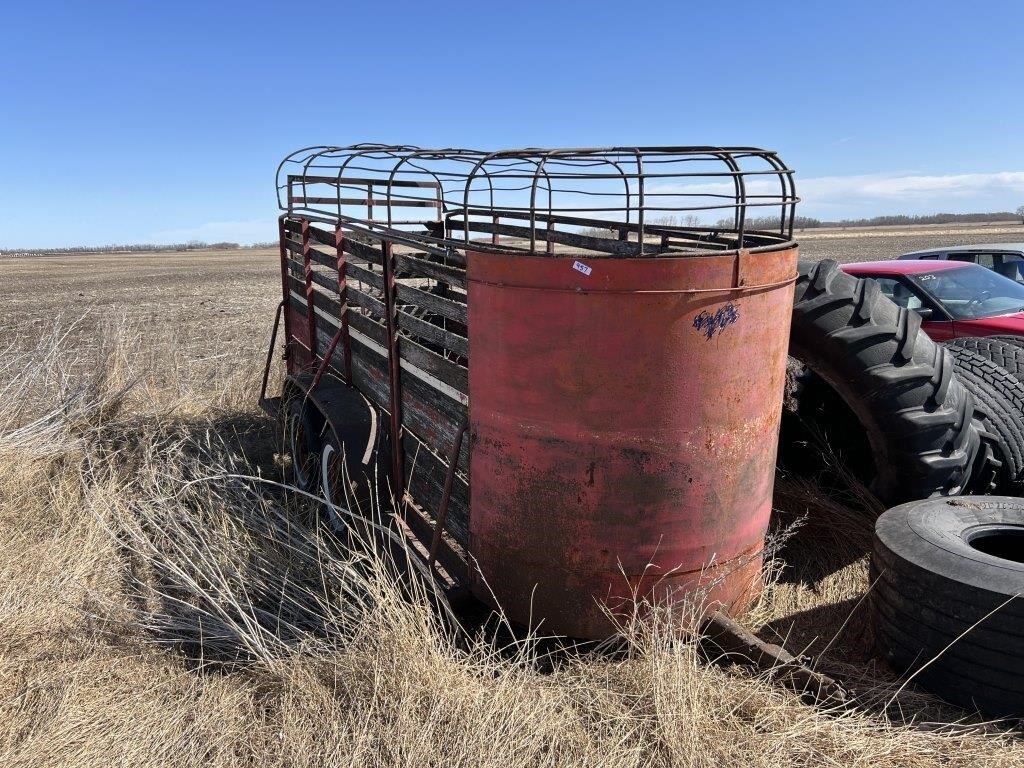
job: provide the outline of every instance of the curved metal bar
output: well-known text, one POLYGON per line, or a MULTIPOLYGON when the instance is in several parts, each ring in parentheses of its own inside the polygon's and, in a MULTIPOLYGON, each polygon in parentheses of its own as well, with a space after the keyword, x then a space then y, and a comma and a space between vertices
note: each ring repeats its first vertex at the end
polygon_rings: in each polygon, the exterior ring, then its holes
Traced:
MULTIPOLYGON (((502 233, 529 240, 529 252, 537 252, 537 221, 547 222, 548 252, 556 242, 621 257, 651 253, 699 253, 702 249, 721 254, 723 248, 767 247, 773 242, 785 243, 793 235, 797 197, 793 173, 774 152, 751 147, 625 147, 505 150, 490 152, 462 148, 426 149, 412 146, 365 143, 345 147, 311 146, 289 153, 278 166, 275 179, 278 206, 292 215, 325 215, 347 227, 360 222, 369 231, 402 233, 405 238, 452 252, 471 243, 474 230, 490 231, 493 247, 502 233), (732 209, 732 229, 678 226, 675 220, 651 227, 651 212, 681 213, 732 209), (403 220, 394 210, 404 205, 436 208, 438 222, 462 215, 461 238, 455 238, 448 224, 443 230, 425 226, 422 234, 397 228, 426 221, 420 213, 403 220), (362 216, 344 215, 342 191, 348 177, 357 191, 364 184, 368 194, 347 202, 365 201, 368 211, 362 216), (779 227, 750 230, 749 209, 768 206, 780 210, 779 227), (776 177, 779 191, 751 194, 748 178, 776 177), (420 186, 433 188, 433 195, 414 188, 404 193, 405 177, 425 179, 420 186), (382 188, 380 203, 387 206, 386 215, 374 216, 374 188, 382 188), (317 183, 333 184, 335 195, 315 197, 317 183), (602 240, 631 240, 634 232, 638 242, 602 245, 602 240), (650 233, 660 236, 660 247, 646 242, 650 233), (539 199, 542 178, 548 199, 545 206, 539 199), (720 190, 724 179, 731 181, 732 195, 720 190), (486 227, 474 219, 489 218, 494 222, 486 227), (488 185, 481 191, 475 186, 481 177, 488 185), (653 180, 664 181, 665 187, 649 186, 653 180), (291 194, 301 184, 302 196, 291 194), (623 184, 619 192, 609 181, 623 184), (717 168, 707 166, 708 161, 717 161, 717 168), (348 175, 357 169, 367 174, 348 175)), ((521 249, 513 243, 505 248, 521 249)))

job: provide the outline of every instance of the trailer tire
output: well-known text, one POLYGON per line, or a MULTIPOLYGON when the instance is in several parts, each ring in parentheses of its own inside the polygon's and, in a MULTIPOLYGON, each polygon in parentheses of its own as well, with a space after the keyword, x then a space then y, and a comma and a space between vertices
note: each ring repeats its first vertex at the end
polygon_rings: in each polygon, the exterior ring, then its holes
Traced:
POLYGON ((1019 641, 1024 632, 1024 525, 1024 500, 1010 497, 969 496, 956 499, 933 499, 907 503, 885 512, 877 522, 871 564, 873 622, 876 648, 896 671, 913 674, 913 680, 951 703, 995 717, 1024 715, 1024 646, 1019 641))
POLYGON ((957 376, 973 395, 975 402, 975 415, 984 423, 986 431, 996 436, 996 454, 1002 465, 999 489, 1016 495, 1024 491, 1024 397, 1024 384, 997 363, 962 346, 950 345, 949 349, 953 356, 957 376))
POLYGON ((315 493, 319 485, 320 424, 321 420, 314 407, 310 406, 299 393, 286 399, 283 415, 284 444, 291 458, 291 469, 289 480, 294 487, 306 493, 315 493))
POLYGON ((856 278, 841 271, 833 259, 801 266, 795 290, 789 353, 802 362, 841 397, 865 431, 873 459, 873 477, 865 478, 874 493, 887 503, 960 493, 967 487, 979 453, 980 440, 977 426, 972 422, 974 398, 955 376, 951 354, 920 331, 920 315, 898 306, 881 293, 876 280, 856 278))

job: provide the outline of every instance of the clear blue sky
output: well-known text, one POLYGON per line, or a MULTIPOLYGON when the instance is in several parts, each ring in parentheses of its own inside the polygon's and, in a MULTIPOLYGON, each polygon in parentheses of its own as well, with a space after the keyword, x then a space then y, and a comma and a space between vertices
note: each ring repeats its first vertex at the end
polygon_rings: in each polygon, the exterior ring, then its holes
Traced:
POLYGON ((1024 202, 1024 6, 1017 2, 619 2, 615 3, 447 2, 390 3, 142 2, 61 3, 43 1, 4 3, 0 88, 0 247, 203 239, 264 240, 274 237, 273 173, 280 156, 299 146, 369 141, 479 147, 638 144, 751 144, 776 149, 797 171, 804 214, 831 217, 887 213, 1012 209, 1024 202))

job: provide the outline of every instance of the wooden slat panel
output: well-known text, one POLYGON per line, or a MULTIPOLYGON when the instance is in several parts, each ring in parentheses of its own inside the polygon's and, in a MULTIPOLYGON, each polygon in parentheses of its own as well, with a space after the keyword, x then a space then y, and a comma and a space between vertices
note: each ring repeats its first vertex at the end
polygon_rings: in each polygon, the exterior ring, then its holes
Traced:
POLYGON ((424 308, 460 323, 468 325, 468 313, 465 305, 449 300, 403 284, 397 284, 396 291, 398 298, 404 302, 424 308))
POLYGON ((432 342, 464 358, 468 358, 468 341, 465 337, 399 310, 399 329, 432 342))
MULTIPOLYGON (((337 266, 337 260, 335 256, 311 247, 309 250, 311 262, 336 270, 337 266)), ((301 243, 294 243, 290 241, 286 241, 286 248, 289 253, 294 255, 297 260, 304 263, 304 256, 301 243)))
MULTIPOLYGON (((463 394, 468 396, 468 372, 466 368, 421 345, 412 339, 402 336, 399 340, 399 356, 405 361, 463 394)), ((379 344, 386 346, 386 333, 383 323, 357 313, 351 313, 349 317, 349 327, 364 333, 379 344)), ((339 325, 340 304, 335 300, 315 290, 314 306, 329 313, 332 325, 339 325)))
MULTIPOLYGON (((414 376, 403 372, 402 387, 403 426, 437 454, 447 456, 451 451, 459 426, 467 416, 468 407, 453 400, 414 376)), ((353 379, 356 386, 383 411, 390 411, 389 383, 386 356, 364 343, 354 335, 351 339, 353 379)), ((336 330, 318 318, 318 339, 323 349, 327 348, 336 330)), ((331 358, 330 368, 341 375, 344 369, 343 351, 339 347, 331 358)), ((460 453, 460 468, 468 467, 469 440, 464 438, 460 453)))
POLYGON ((411 256, 398 254, 396 258, 397 265, 399 272, 408 272, 414 275, 433 278, 462 288, 466 288, 466 275, 464 270, 411 256))
MULTIPOLYGON (((398 314, 399 329, 409 334, 437 344, 463 358, 468 358, 468 340, 464 337, 400 310, 398 314)), ((385 313, 385 308, 382 302, 349 285, 348 290, 348 299, 350 304, 364 308, 371 312, 382 321, 385 313)), ((340 303, 335 285, 330 285, 331 294, 326 294, 319 290, 316 302, 318 307, 329 310, 333 317, 340 318, 340 303)), ((452 385, 464 393, 468 391, 461 383, 463 376, 459 376, 446 383, 460 382, 452 385)), ((350 323, 357 323, 358 313, 350 313, 350 323)), ((323 277, 314 272, 314 281, 319 286, 318 279, 330 282, 323 277)))
MULTIPOLYGON (((443 494, 445 478, 448 470, 447 456, 443 461, 424 446, 420 445, 413 436, 407 436, 404 441, 406 453, 407 481, 407 489, 412 498, 436 519, 443 494)), ((453 483, 445 529, 464 549, 468 547, 469 502, 468 484, 464 473, 456 475, 453 483)))
MULTIPOLYGON (((314 284, 328 292, 332 296, 337 297, 339 294, 339 288, 336 277, 331 277, 315 270, 311 272, 311 279, 314 284)), ((292 259, 288 259, 287 263, 289 271, 293 276, 304 282, 304 266, 292 259)))
POLYGON ((387 346, 387 335, 386 330, 382 323, 378 322, 369 316, 353 312, 349 316, 349 327, 356 330, 372 339, 383 347, 387 346))
POLYGON ((343 241, 343 251, 348 254, 355 256, 365 261, 378 265, 382 265, 382 254, 379 246, 375 246, 364 243, 350 237, 345 237, 343 241))
POLYGON ((384 291, 384 285, 383 276, 379 273, 373 272, 355 263, 347 261, 345 267, 346 275, 354 279, 368 284, 381 291, 384 291))
POLYGON ((386 315, 386 309, 384 304, 379 300, 356 288, 349 286, 348 291, 348 299, 350 303, 363 308, 373 313, 383 319, 386 315))
POLYGON ((466 368, 426 348, 409 338, 402 336, 399 340, 399 353, 400 357, 464 394, 468 396, 468 372, 466 368))

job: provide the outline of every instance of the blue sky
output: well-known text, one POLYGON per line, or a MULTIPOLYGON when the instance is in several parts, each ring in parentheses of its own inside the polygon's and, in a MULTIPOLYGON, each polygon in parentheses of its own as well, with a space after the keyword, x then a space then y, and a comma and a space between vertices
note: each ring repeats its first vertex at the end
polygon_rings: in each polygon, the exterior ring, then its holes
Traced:
POLYGON ((776 149, 797 172, 802 214, 822 217, 1010 209, 1024 203, 1024 4, 1014 2, 754 3, 747 2, 423 3, 105 2, 101 3, 4 2, 0 89, 0 247, 228 239, 243 242, 274 239, 273 171, 282 155, 299 146, 370 141, 482 148, 643 144, 749 144, 776 149))

